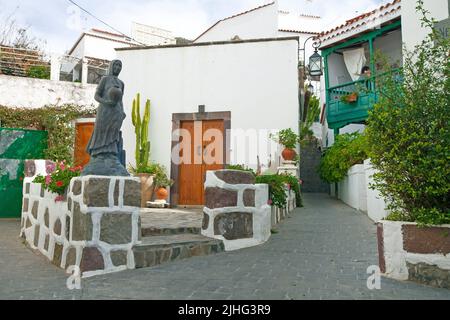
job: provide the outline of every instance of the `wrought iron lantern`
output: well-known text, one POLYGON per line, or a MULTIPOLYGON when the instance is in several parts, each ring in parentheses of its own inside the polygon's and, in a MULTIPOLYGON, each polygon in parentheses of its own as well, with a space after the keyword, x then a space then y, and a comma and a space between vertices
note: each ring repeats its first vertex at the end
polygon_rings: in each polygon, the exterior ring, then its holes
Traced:
POLYGON ((318 52, 318 48, 320 45, 320 43, 314 43, 313 46, 315 50, 314 54, 309 58, 309 68, 308 66, 310 76, 314 77, 323 75, 323 63, 321 55, 318 52))

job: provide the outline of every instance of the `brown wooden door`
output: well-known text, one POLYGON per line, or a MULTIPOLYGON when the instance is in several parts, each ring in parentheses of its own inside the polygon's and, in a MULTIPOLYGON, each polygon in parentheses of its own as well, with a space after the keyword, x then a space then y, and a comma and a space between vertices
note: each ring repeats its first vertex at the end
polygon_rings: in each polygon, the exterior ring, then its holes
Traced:
POLYGON ((205 203, 204 192, 204 183, 206 175, 206 171, 211 170, 219 170, 224 168, 224 151, 223 144, 224 124, 224 120, 211 120, 209 121, 186 121, 181 123, 181 128, 189 131, 191 138, 190 148, 188 148, 190 152, 190 156, 183 153, 187 150, 181 151, 180 156, 190 160, 190 163, 181 163, 179 173, 179 184, 180 188, 179 199, 179 205, 202 205, 205 203))
POLYGON ((86 151, 87 146, 92 135, 94 130, 95 123, 91 122, 87 123, 77 123, 76 126, 75 142, 74 153, 74 162, 76 166, 85 166, 89 163, 90 159, 89 155, 86 151))

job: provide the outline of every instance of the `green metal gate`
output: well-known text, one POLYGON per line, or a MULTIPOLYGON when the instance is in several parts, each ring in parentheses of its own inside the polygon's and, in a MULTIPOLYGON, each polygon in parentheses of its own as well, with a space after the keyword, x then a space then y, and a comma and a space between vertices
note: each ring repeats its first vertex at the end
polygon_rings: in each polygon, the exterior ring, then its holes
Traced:
POLYGON ((21 215, 23 183, 25 160, 40 159, 44 159, 44 151, 47 147, 47 141, 48 135, 46 131, 40 131, 17 129, 12 129, 0 128, 0 218, 19 218, 21 215))

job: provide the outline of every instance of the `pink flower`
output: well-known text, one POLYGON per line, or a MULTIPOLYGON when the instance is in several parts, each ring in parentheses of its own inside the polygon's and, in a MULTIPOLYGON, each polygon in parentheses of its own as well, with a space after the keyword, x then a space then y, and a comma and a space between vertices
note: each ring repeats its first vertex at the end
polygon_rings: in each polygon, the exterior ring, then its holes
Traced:
POLYGON ((272 205, 273 203, 274 202, 270 199, 269 201, 268 199, 268 205, 272 205))
POLYGON ((60 169, 64 171, 66 168, 64 163, 62 161, 60 164, 60 169))
POLYGON ((49 174, 53 173, 56 169, 56 165, 54 163, 50 163, 52 164, 48 164, 46 167, 46 171, 48 175, 49 174))
POLYGON ((52 179, 50 175, 47 175, 45 179, 45 182, 48 186, 52 181, 52 179))

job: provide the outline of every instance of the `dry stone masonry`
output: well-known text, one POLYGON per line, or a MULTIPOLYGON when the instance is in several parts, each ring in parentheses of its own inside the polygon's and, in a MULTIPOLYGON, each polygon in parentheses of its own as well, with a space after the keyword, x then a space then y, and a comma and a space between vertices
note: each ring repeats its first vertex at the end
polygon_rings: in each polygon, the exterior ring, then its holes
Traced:
POLYGON ((78 266, 84 277, 135 268, 133 246, 140 243, 140 180, 136 178, 88 176, 72 179, 67 196, 67 201, 56 202, 56 195, 44 190, 41 185, 26 181, 24 188, 22 223, 21 235, 32 248, 38 250, 57 266, 66 269, 71 266, 78 266))
POLYGON ((230 170, 222 170, 220 171, 211 171, 207 172, 205 185, 205 198, 206 204, 204 210, 204 217, 202 234, 207 237, 222 240, 225 246, 225 250, 229 251, 259 245, 265 242, 270 238, 271 232, 271 208, 268 204, 269 190, 267 184, 255 184, 255 177, 251 174, 246 172, 230 170))

